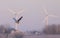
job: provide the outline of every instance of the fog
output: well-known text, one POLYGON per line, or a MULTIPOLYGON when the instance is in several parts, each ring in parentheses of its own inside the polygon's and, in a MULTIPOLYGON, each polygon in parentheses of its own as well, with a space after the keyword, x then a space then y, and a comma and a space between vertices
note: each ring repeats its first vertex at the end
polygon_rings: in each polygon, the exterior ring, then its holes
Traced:
POLYGON ((24 31, 29 30, 42 30, 42 29, 45 25, 45 20, 43 23, 43 21, 45 17, 45 13, 43 9, 44 8, 46 8, 48 10, 48 14, 51 15, 49 14, 58 16, 58 18, 56 17, 49 17, 49 21, 48 19, 49 22, 47 23, 52 24, 60 24, 59 20, 60 22, 60 12, 59 14, 60 10, 60 0, 0 0, 0 24, 9 24, 14 27, 15 23, 13 19, 12 19, 14 15, 12 15, 14 14, 7 9, 15 10, 17 12, 21 10, 19 9, 24 9, 24 12, 19 15, 24 17, 23 18, 20 22, 19 26, 18 27, 19 29, 24 31))

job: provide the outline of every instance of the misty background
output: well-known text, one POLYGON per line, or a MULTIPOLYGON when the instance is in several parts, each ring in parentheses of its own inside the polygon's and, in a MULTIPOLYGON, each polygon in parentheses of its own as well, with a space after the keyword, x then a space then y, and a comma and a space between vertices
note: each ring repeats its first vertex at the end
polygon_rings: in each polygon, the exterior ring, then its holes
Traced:
POLYGON ((19 25, 18 28, 23 31, 30 30, 42 30, 45 25, 45 21, 44 23, 43 21, 45 17, 45 13, 43 9, 42 11, 42 7, 46 8, 48 11, 49 16, 51 13, 51 15, 55 15, 59 17, 57 18, 53 17, 49 17, 49 21, 48 19, 50 25, 51 24, 60 24, 60 0, 0 0, 0 24, 10 24, 13 28, 15 24, 15 23, 13 19, 12 19, 14 15, 13 14, 12 12, 8 11, 8 9, 15 10, 17 12, 21 10, 19 9, 24 9, 24 12, 19 15, 24 17, 23 18, 22 20, 21 20, 19 25))

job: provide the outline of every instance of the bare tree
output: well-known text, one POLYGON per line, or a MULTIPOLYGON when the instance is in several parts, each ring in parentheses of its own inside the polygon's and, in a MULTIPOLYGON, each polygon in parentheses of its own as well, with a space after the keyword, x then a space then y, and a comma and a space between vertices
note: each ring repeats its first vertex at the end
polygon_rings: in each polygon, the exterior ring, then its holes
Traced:
POLYGON ((46 34, 58 34, 58 30, 57 25, 53 24, 51 25, 49 25, 48 28, 46 27, 44 28, 43 32, 46 34), (46 28, 48 29, 46 30, 46 28))

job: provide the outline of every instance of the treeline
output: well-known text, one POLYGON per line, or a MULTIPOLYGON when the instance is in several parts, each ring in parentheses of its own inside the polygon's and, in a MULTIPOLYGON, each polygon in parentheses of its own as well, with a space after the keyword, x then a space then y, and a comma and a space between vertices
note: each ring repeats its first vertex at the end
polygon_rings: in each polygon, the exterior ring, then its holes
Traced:
POLYGON ((14 28, 13 28, 8 25, 9 26, 1 25, 0 26, 0 38, 22 38, 23 36, 23 32, 19 31, 14 28))
POLYGON ((58 25, 52 24, 54 25, 49 25, 43 29, 43 33, 48 34, 60 34, 60 24, 58 25))

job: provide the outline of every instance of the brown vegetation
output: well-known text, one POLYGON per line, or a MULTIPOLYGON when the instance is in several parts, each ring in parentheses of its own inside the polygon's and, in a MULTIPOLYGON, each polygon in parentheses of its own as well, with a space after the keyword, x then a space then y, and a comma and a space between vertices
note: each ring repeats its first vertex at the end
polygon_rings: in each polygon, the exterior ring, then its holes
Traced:
POLYGON ((60 34, 60 25, 58 25, 52 24, 54 25, 48 25, 48 27, 45 27, 43 31, 45 34, 60 34))

